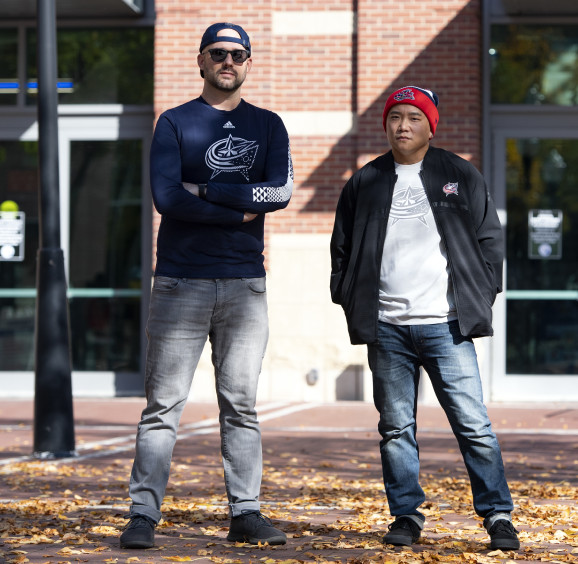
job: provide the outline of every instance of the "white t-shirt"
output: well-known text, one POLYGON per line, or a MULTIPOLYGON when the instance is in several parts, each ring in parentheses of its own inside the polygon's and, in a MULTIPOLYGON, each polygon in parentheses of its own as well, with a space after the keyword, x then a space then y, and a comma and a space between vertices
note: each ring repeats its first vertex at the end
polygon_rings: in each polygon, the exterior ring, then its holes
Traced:
POLYGON ((396 325, 431 324, 457 319, 446 253, 419 173, 423 162, 410 165, 395 164, 398 177, 394 188, 392 204, 388 222, 381 267, 379 298, 380 303, 379 320, 396 325))

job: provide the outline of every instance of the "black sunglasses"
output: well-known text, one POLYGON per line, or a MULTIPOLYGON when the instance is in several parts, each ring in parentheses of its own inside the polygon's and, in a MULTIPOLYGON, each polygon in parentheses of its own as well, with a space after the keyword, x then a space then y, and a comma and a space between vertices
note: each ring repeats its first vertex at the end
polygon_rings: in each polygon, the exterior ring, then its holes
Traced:
POLYGON ((213 62, 220 63, 226 60, 228 54, 231 54, 232 59, 235 64, 242 64, 248 59, 249 55, 248 51, 241 49, 232 50, 230 51, 225 49, 219 48, 214 48, 212 49, 208 49, 207 53, 208 52, 213 62))

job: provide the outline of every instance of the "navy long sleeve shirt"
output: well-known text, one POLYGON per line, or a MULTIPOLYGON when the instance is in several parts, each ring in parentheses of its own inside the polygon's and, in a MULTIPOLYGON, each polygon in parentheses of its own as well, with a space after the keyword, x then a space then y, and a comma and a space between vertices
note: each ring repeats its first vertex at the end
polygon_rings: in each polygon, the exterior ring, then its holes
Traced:
POLYGON ((150 154, 150 173, 153 202, 161 217, 157 243, 157 263, 155 275, 184 278, 251 278, 264 276, 264 214, 287 207, 293 191, 293 173, 288 134, 282 120, 277 114, 242 101, 233 111, 225 111, 213 108, 200 97, 168 111, 160 116, 155 129, 150 154), (187 192, 182 182, 208 185, 204 199, 187 192), (243 223, 244 212, 259 214, 251 221, 243 223))

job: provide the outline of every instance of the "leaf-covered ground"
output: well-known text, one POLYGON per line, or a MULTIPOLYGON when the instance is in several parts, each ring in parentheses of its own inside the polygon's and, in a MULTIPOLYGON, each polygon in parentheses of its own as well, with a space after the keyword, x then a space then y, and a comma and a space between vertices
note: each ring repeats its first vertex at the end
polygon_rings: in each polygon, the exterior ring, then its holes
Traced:
POLYGON ((410 548, 386 547, 380 542, 390 520, 383 492, 376 436, 365 433, 308 437, 305 433, 264 432, 263 512, 289 535, 288 545, 276 547, 233 544, 226 541, 228 526, 217 434, 178 442, 174 453, 171 479, 163 509, 164 519, 156 531, 156 547, 146 551, 119 550, 118 538, 128 506, 127 485, 133 453, 105 455, 94 459, 55 461, 20 460, 0 466, 0 562, 8 564, 34 563, 59 564, 82 562, 128 563, 209 562, 228 564, 285 564, 305 562, 394 563, 458 563, 578 562, 578 483, 576 479, 578 451, 576 437, 502 437, 502 442, 516 508, 515 519, 523 548, 518 552, 491 551, 480 519, 473 514, 469 484, 452 436, 430 434, 421 438, 423 481, 428 500, 422 508, 428 519, 421 542, 410 548))

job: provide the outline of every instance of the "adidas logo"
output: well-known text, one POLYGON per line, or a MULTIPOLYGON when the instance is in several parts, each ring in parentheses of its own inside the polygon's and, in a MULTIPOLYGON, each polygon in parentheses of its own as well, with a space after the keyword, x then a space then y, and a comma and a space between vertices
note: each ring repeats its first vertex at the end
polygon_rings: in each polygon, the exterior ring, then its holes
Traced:
POLYGON ((235 128, 235 126, 229 121, 225 124, 224 124, 223 128, 235 128))

